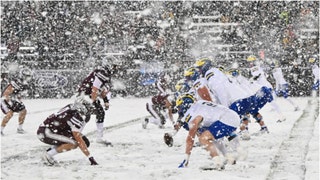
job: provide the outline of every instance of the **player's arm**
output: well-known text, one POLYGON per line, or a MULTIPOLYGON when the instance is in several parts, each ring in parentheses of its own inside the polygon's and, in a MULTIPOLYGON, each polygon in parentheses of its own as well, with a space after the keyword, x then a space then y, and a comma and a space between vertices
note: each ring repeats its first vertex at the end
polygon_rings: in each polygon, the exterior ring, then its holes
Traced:
POLYGON ((72 131, 72 133, 78 145, 78 146, 85 155, 85 156, 89 157, 90 155, 90 153, 83 139, 82 140, 82 135, 81 133, 76 131, 72 131))
POLYGON ((172 105, 167 98, 166 100, 165 98, 165 106, 168 110, 168 114, 171 121, 174 122, 173 117, 172 109, 172 105))
POLYGON ((108 110, 109 108, 109 102, 111 98, 111 93, 109 89, 110 88, 106 88, 101 92, 101 96, 103 99, 105 107, 105 110, 108 110))
POLYGON ((191 154, 192 148, 193 150, 194 139, 197 133, 198 127, 199 129, 199 125, 202 121, 204 119, 200 116, 196 116, 194 120, 189 125, 189 131, 188 135, 186 139, 186 148, 185 150, 186 156, 185 158, 179 166, 179 168, 183 168, 188 166, 189 162, 189 159, 191 154))
POLYGON ((76 131, 72 131, 72 133, 78 145, 78 146, 84 154, 87 158, 88 157, 91 164, 92 165, 98 165, 98 164, 93 157, 94 156, 91 156, 86 144, 83 139, 82 136, 82 134, 80 132, 76 131))
POLYGON ((194 139, 196 135, 197 131, 199 127, 199 125, 202 121, 203 118, 200 116, 196 116, 194 120, 193 120, 189 126, 189 133, 186 140, 186 149, 185 153, 188 155, 190 155, 193 147, 194 141, 194 139))
POLYGON ((1 98, 4 99, 4 100, 7 105, 9 109, 11 108, 13 104, 11 100, 10 96, 14 91, 14 87, 10 84, 9 84, 4 91, 1 98))
POLYGON ((197 90, 198 95, 204 100, 211 101, 212 103, 212 98, 211 98, 209 90, 206 86, 201 86, 203 87, 199 87, 197 90))
POLYGON ((14 88, 10 83, 4 91, 2 95, 2 98, 6 100, 8 103, 10 100, 10 95, 13 93, 14 89, 14 88))

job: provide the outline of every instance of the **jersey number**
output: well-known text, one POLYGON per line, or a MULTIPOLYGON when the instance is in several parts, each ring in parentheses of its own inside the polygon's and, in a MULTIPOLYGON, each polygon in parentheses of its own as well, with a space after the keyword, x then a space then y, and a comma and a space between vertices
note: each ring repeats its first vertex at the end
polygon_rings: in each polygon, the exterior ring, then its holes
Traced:
POLYGON ((203 105, 205 105, 213 107, 217 106, 217 105, 211 102, 202 102, 203 105))

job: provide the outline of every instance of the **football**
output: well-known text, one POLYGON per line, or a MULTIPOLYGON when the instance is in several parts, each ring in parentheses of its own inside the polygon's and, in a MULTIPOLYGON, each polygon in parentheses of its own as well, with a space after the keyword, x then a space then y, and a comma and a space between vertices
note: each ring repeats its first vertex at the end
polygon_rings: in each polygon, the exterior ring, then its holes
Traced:
POLYGON ((165 143, 166 144, 170 147, 174 146, 173 145, 173 138, 172 137, 169 133, 165 133, 164 135, 164 139, 165 143))

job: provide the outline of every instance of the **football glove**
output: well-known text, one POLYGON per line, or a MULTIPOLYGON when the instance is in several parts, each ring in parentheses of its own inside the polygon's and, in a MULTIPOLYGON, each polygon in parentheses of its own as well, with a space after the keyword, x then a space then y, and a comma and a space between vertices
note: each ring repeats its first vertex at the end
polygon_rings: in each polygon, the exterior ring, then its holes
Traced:
POLYGON ((184 168, 188 166, 189 160, 190 155, 187 155, 186 157, 181 163, 178 167, 179 168, 184 168))

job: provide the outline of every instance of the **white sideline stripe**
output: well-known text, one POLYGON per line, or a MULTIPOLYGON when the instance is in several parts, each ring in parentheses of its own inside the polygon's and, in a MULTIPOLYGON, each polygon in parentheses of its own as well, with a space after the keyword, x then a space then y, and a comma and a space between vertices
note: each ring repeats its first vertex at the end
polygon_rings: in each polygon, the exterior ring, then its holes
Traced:
POLYGON ((319 114, 319 103, 318 99, 317 102, 312 104, 312 99, 307 101, 309 106, 310 104, 310 108, 304 109, 302 114, 295 122, 289 134, 288 138, 284 139, 281 144, 271 163, 270 167, 269 172, 266 179, 268 180, 275 179, 279 178, 283 176, 283 172, 292 172, 289 170, 293 167, 299 167, 294 169, 300 169, 300 171, 295 171, 293 175, 294 178, 305 179, 306 175, 306 161, 309 145, 309 143, 314 132, 315 127, 314 127, 317 117, 314 115, 319 114), (294 162, 290 162, 286 161, 286 156, 294 157, 294 162), (303 133, 305 134, 297 133, 302 130, 306 130, 310 133, 303 133))

